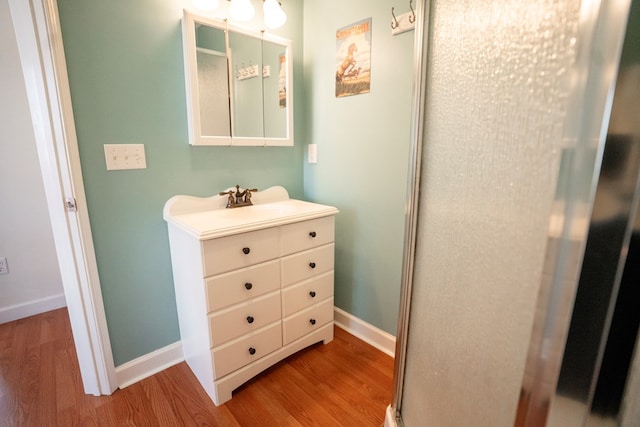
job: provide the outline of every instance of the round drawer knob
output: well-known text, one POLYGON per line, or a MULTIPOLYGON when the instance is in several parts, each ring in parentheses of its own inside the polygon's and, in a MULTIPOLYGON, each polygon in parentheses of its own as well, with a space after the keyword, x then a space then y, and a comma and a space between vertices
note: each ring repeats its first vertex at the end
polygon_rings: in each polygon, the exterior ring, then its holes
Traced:
POLYGON ((315 325, 316 324, 316 320, 312 318, 312 319, 309 320, 309 321, 311 325, 315 325))
POLYGON ((255 355, 256 351, 256 349, 252 347, 250 347, 248 351, 249 351, 250 355, 255 355))
POLYGON ((250 316, 249 315, 246 319, 249 324, 253 323, 254 321, 254 317, 250 316))
POLYGON ((242 250, 245 255, 250 253, 250 248, 248 247, 244 247, 242 250))
POLYGON ((251 290, 253 286, 252 283, 248 282, 244 284, 244 286, 247 290, 251 290))
POLYGON ((316 292, 315 291, 311 291, 310 293, 309 291, 309 295, 313 298, 316 296, 316 292))
POLYGON ((315 233, 317 232, 313 231, 309 233, 309 235, 311 238, 315 238, 317 234, 315 233))
POLYGON ((314 269, 316 267, 316 263, 314 262, 310 262, 312 263, 309 263, 310 268, 314 269))

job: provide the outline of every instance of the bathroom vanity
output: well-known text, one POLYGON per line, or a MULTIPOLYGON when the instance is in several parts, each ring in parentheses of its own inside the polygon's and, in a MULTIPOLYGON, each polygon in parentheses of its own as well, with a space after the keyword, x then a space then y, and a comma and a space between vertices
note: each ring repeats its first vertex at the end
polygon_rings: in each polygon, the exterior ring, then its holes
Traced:
POLYGON ((202 198, 182 195, 171 198, 164 206, 164 217, 167 221, 181 338, 185 360, 215 404, 219 405, 231 399, 233 390, 272 365, 307 346, 321 341, 326 344, 333 339, 334 229, 334 217, 338 210, 333 207, 291 199, 284 187, 273 187, 252 194, 253 205, 231 209, 226 208, 228 199, 225 195, 202 198))

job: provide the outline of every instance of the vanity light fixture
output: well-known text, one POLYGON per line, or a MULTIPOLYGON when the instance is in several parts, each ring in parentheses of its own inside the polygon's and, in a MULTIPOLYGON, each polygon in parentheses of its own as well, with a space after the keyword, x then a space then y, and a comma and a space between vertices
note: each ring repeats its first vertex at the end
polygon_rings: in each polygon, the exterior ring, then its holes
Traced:
POLYGON ((276 0, 263 0, 263 6, 264 18, 265 26, 270 29, 275 29, 281 27, 285 23, 287 18, 285 13, 282 8, 280 2, 276 0))
MULTIPOLYGON (((264 24, 267 29, 275 29, 279 28, 285 24, 287 17, 282 7, 281 3, 277 0, 263 0, 263 8, 264 24)), ((226 0, 230 3, 229 10, 229 14, 232 20, 239 22, 243 22, 251 20, 256 12, 251 0, 226 0)), ((193 6, 197 9, 210 12, 216 9, 219 5, 219 0, 192 0, 193 6)))
POLYGON ((193 3, 194 7, 200 10, 205 11, 210 11, 214 10, 218 7, 219 3, 219 0, 193 0, 193 3))
POLYGON ((255 10, 250 0, 231 0, 230 13, 231 17, 233 20, 241 22, 248 21, 254 16, 255 10))

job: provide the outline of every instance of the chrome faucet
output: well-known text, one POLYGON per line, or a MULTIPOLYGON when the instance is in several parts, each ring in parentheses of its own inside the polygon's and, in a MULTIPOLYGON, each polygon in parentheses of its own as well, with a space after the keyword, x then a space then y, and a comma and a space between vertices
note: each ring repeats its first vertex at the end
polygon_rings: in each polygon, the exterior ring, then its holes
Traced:
POLYGON ((236 185, 236 191, 231 190, 224 192, 219 193, 220 196, 226 195, 228 196, 226 208, 234 208, 252 205, 251 199, 252 193, 258 191, 258 189, 244 189, 242 192, 239 185, 236 185))

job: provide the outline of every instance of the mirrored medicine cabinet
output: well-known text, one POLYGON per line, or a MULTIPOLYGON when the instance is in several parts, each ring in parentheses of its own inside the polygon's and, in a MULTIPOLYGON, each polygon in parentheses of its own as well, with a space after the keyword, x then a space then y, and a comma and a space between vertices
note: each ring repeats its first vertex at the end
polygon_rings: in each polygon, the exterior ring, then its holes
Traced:
POLYGON ((199 16, 185 9, 183 17, 183 34, 185 74, 190 145, 287 146, 293 145, 293 110, 291 42, 283 38, 231 24, 227 21, 199 16))

